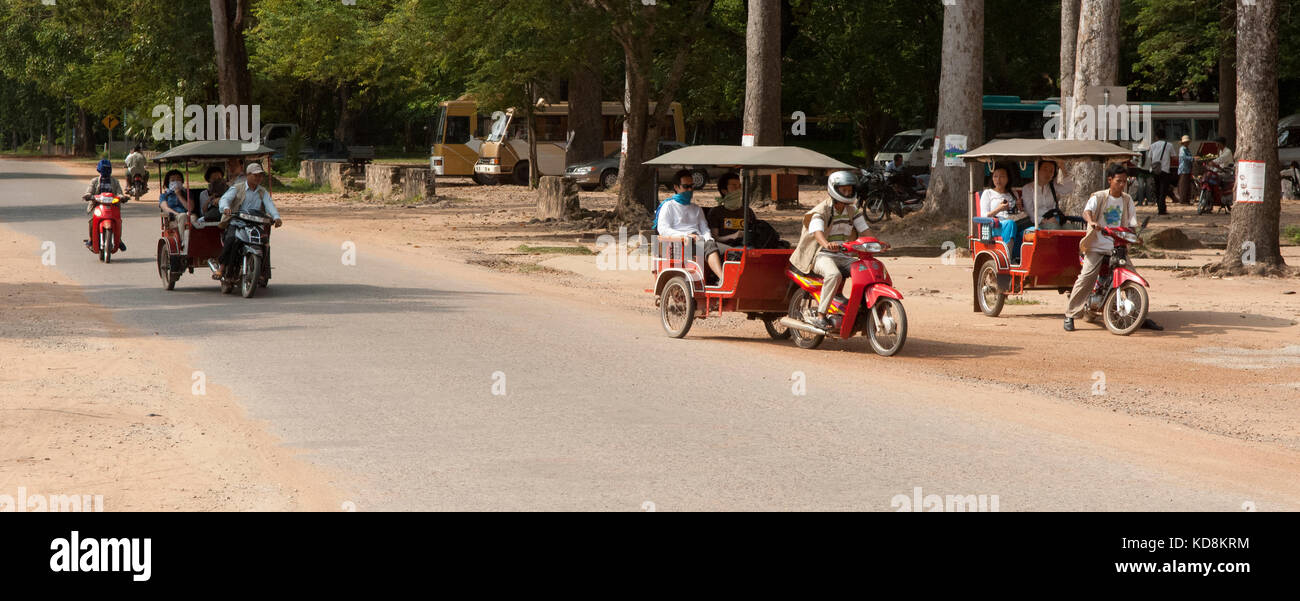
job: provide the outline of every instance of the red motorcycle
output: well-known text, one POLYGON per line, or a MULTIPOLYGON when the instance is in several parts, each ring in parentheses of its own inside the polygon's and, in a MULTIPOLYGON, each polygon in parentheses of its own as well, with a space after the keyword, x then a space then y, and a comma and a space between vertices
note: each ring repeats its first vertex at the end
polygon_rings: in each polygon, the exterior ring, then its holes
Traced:
POLYGON ((789 329, 796 344, 801 348, 812 349, 820 345, 825 337, 847 339, 858 333, 866 333, 873 351, 882 356, 893 356, 904 346, 907 332, 907 319, 902 303, 902 294, 892 286, 892 281, 883 263, 872 256, 889 248, 887 244, 872 237, 865 236, 841 246, 841 253, 858 258, 849 267, 850 295, 846 298, 835 292, 827 317, 833 326, 829 332, 813 326, 810 322, 817 312, 823 292, 823 280, 814 274, 798 271, 792 266, 787 266, 786 275, 793 283, 788 315, 780 319, 780 323, 789 329))
POLYGON ((1232 179, 1231 175, 1220 170, 1218 166, 1208 161, 1204 161, 1204 172, 1197 180, 1199 190, 1197 206, 1197 215, 1209 213, 1217 206, 1228 212, 1231 212, 1231 201, 1232 179), (1225 191, 1230 193, 1225 195, 1225 191))
POLYGON ((120 205, 128 200, 111 193, 104 193, 93 196, 92 201, 95 205, 93 209, 90 224, 90 238, 87 244, 92 253, 99 255, 100 260, 105 263, 110 263, 112 255, 116 253, 120 245, 122 224, 120 209, 120 205))
POLYGON ((1118 335, 1129 335, 1145 324, 1149 308, 1148 282, 1135 271, 1127 251, 1128 246, 1142 244, 1138 232, 1145 227, 1150 218, 1148 217, 1137 232, 1128 227, 1102 228, 1102 234, 1110 237, 1115 243, 1109 259, 1103 264, 1092 293, 1088 298, 1086 319, 1093 322, 1100 314, 1109 332, 1118 335))

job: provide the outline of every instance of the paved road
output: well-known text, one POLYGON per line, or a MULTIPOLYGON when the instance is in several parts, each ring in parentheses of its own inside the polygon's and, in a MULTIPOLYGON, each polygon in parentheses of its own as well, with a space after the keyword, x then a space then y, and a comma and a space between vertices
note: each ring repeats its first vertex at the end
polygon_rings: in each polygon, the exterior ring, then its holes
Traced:
POLYGON ((0 224, 58 245, 58 266, 126 325, 191 344, 193 355, 174 359, 205 371, 209 383, 229 387, 255 418, 267 420, 288 445, 311 450, 305 457, 341 474, 339 482, 362 510, 516 509, 521 510, 640 510, 648 500, 658 509, 889 509, 897 494, 997 494, 1001 510, 1094 509, 1116 510, 1237 509, 1253 492, 1215 486, 1079 438, 955 406, 945 400, 997 389, 888 373, 889 360, 797 351, 760 341, 740 343, 704 338, 668 340, 653 320, 568 299, 512 290, 501 278, 449 263, 415 266, 360 249, 357 266, 342 265, 340 243, 294 231, 292 215, 276 234, 273 285, 254 300, 222 295, 204 274, 185 275, 172 293, 162 289, 153 263, 158 221, 152 203, 129 204, 124 210, 129 251, 107 267, 81 248, 86 226, 79 197, 92 173, 71 176, 55 165, 0 160, 0 224), (808 395, 792 395, 790 378, 797 370, 807 374, 808 395))

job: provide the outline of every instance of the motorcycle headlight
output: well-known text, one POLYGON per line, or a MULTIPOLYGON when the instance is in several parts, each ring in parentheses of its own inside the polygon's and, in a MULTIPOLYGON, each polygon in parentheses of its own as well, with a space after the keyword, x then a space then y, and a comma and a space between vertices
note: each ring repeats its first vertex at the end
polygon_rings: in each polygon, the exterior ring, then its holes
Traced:
POLYGON ((881 243, 875 242, 865 243, 853 245, 846 245, 846 248, 860 252, 875 253, 883 252, 885 246, 881 243))
POLYGON ((1118 235, 1119 237, 1127 242, 1132 243, 1136 243, 1140 240, 1135 234, 1128 232, 1119 232, 1118 235))

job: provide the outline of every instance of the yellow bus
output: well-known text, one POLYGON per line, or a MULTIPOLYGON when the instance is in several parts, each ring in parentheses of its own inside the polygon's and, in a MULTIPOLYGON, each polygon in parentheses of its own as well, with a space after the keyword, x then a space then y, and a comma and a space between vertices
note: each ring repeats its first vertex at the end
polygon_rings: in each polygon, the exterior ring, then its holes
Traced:
POLYGON ((490 121, 486 115, 479 115, 476 102, 470 96, 463 96, 457 99, 439 103, 438 117, 434 131, 434 141, 430 161, 430 167, 437 176, 455 176, 480 178, 475 175, 474 168, 478 160, 478 151, 483 142, 485 127, 490 121))
MULTIPOLYGON (((528 133, 525 119, 514 119, 514 108, 494 115, 485 139, 478 150, 478 162, 473 168, 477 180, 506 181, 526 186, 529 176, 529 162, 528 133)), ((555 103, 536 110, 533 116, 537 133, 537 154, 541 175, 563 176, 566 169, 566 152, 569 142, 568 103, 555 103)), ((602 102, 604 155, 621 150, 624 112, 622 102, 602 102)), ((674 102, 659 127, 660 140, 684 143, 685 130, 680 103, 674 102)))

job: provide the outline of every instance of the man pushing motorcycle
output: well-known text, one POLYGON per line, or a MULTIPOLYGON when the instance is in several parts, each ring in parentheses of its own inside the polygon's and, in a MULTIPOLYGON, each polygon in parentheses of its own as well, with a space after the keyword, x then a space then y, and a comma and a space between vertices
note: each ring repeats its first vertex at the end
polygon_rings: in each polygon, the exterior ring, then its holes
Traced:
POLYGON ((859 177, 852 171, 840 171, 831 175, 828 181, 828 197, 805 214, 800 240, 790 259, 790 265, 804 273, 813 273, 823 278, 823 289, 817 314, 810 325, 827 331, 833 327, 827 316, 835 294, 839 292, 844 279, 844 271, 858 258, 836 252, 842 243, 854 240, 869 229, 866 219, 855 203, 859 177))

